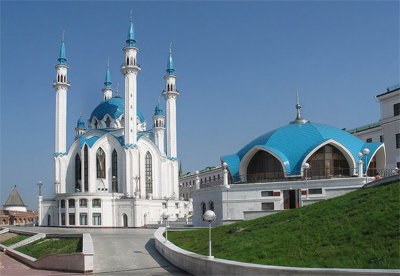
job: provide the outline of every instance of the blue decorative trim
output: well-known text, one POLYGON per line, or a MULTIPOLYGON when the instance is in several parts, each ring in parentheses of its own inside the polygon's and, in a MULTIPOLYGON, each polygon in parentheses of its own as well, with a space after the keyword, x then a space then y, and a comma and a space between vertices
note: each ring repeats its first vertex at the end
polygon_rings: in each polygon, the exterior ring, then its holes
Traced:
POLYGON ((132 148, 136 149, 139 147, 135 144, 127 144, 123 145, 124 150, 125 149, 132 148))
POLYGON ((179 159, 176 157, 169 157, 167 159, 172 161, 176 161, 179 159))
POLYGON ((57 152, 53 154, 53 156, 58 157, 66 156, 67 154, 67 152, 61 153, 63 152, 57 152))

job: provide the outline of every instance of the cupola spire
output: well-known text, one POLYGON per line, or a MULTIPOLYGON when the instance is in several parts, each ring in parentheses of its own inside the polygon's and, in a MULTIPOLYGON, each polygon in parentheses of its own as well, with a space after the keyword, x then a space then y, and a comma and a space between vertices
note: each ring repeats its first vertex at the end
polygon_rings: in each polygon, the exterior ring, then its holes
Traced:
POLYGON ((297 116, 295 120, 291 122, 290 123, 290 124, 299 123, 308 123, 311 121, 307 120, 306 120, 301 117, 300 110, 301 106, 299 102, 299 94, 297 90, 297 103, 295 107, 296 107, 297 111, 297 116))
POLYGON ((126 46, 136 46, 135 43, 136 43, 134 31, 134 27, 132 21, 132 14, 133 10, 131 10, 130 15, 130 25, 126 42, 126 46))
POLYGON ((171 52, 172 53, 171 49, 172 47, 172 43, 170 43, 169 60, 168 58, 167 67, 167 75, 172 75, 176 74, 174 72, 175 70, 173 64, 172 56, 171 52))
POLYGON ((65 49, 64 38, 65 31, 63 31, 62 38, 62 42, 60 50, 60 52, 58 60, 58 64, 62 65, 66 65, 66 61, 67 61, 65 53, 65 49))
POLYGON ((111 78, 110 74, 109 63, 110 59, 108 57, 107 66, 105 79, 104 86, 106 88, 111 88, 111 78))

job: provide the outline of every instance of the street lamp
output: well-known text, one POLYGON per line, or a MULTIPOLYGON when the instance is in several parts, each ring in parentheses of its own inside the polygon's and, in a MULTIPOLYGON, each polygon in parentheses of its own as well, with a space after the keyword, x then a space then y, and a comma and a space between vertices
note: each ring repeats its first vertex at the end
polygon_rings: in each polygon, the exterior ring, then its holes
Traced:
POLYGON ((205 220, 209 222, 209 254, 208 258, 214 258, 211 253, 212 253, 211 238, 211 223, 215 221, 216 217, 216 215, 212 210, 208 210, 204 213, 203 217, 205 220))
POLYGON ((370 152, 371 151, 367 148, 365 148, 362 153, 363 153, 363 154, 365 157, 365 167, 366 175, 365 173, 366 179, 366 183, 365 181, 366 185, 368 182, 368 178, 367 180, 368 174, 367 175, 368 169, 367 156, 370 152))
POLYGON ((310 163, 304 163, 303 166, 303 170, 305 170, 306 174, 306 178, 305 176, 306 180, 306 199, 308 199, 309 192, 308 191, 308 181, 307 174, 308 170, 312 167, 308 164, 310 163))
POLYGON ((168 234, 168 222, 167 224, 169 216, 169 215, 167 211, 165 211, 162 215, 162 216, 165 220, 166 227, 165 225, 166 230, 166 234, 164 243, 166 243, 168 240, 167 236, 168 234))
POLYGON ((229 184, 228 185, 224 185, 225 190, 226 188, 227 194, 227 219, 231 219, 229 217, 229 194, 230 188, 231 188, 229 184))
POLYGON ((183 200, 183 185, 181 182, 179 185, 180 190, 179 195, 180 200, 183 200))
POLYGON ((117 189, 116 185, 117 181, 117 178, 114 176, 112 176, 112 191, 113 193, 118 192, 117 189))

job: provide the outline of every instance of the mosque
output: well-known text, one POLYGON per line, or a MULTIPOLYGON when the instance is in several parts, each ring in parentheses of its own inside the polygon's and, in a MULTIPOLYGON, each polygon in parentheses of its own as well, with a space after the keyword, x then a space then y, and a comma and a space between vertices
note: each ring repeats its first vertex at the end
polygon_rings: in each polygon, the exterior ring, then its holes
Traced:
POLYGON ((176 76, 170 49, 165 78, 165 87, 162 93, 166 103, 165 113, 159 101, 155 109, 152 128, 148 130, 146 121, 137 104, 137 77, 141 69, 137 62, 138 50, 131 16, 130 24, 124 52, 124 62, 120 69, 125 79, 124 99, 118 95, 118 87, 114 96, 109 66, 107 66, 102 101, 92 112, 88 121, 88 131, 81 115, 77 123, 75 140, 67 152, 66 143, 67 92, 71 86, 67 76, 68 69, 63 35, 59 57, 56 66, 56 80, 52 83, 56 93, 56 109, 54 171, 54 199, 44 199, 39 195, 38 209, 40 226, 88 227, 142 227, 160 220, 161 215, 167 210, 171 220, 187 216, 190 202, 179 199, 176 116, 176 100, 179 95, 176 85, 176 76))

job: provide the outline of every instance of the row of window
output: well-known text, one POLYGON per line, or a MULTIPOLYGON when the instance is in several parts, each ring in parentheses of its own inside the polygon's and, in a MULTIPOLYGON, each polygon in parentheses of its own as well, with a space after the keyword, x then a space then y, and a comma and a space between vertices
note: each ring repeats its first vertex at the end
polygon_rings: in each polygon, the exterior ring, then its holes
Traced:
MULTIPOLYGON (((261 191, 261 196, 264 197, 280 196, 280 192, 275 192, 275 193, 272 191, 261 191)), ((311 194, 322 194, 322 188, 316 188, 312 189, 308 189, 308 193, 311 194)))
MULTIPOLYGON (((79 224, 80 226, 84 226, 88 225, 88 214, 86 213, 80 213, 79 216, 79 224)), ((92 225, 97 226, 101 225, 101 214, 99 213, 93 213, 92 218, 92 225)), ((77 225, 75 219, 75 213, 69 213, 68 219, 68 225, 77 225)), ((61 213, 61 225, 65 226, 66 224, 66 215, 65 213, 61 213)))
MULTIPOLYGON (((368 143, 372 143, 373 142, 372 138, 367 138, 366 141, 368 143)), ((384 142, 384 140, 383 135, 380 135, 380 142, 384 142)))
MULTIPOLYGON (((99 199, 93 199, 92 202, 92 207, 99 208, 101 207, 101 200, 99 199)), ((83 208, 87 207, 87 199, 79 199, 79 206, 83 208)), ((75 199, 69 199, 68 202, 68 207, 70 208, 74 208, 75 206, 75 199)), ((60 206, 58 207, 62 208, 66 208, 65 207, 66 200, 60 200, 59 202, 60 206)))
MULTIPOLYGON (((162 203, 162 208, 165 209, 167 208, 167 203, 163 202, 165 203, 162 203)), ((175 209, 178 209, 179 207, 179 203, 175 203, 175 209)))

